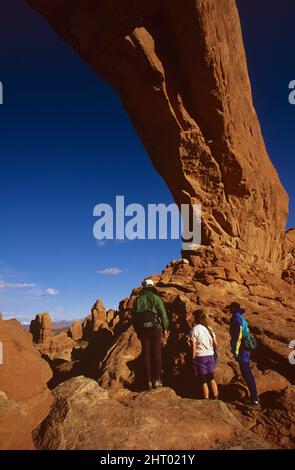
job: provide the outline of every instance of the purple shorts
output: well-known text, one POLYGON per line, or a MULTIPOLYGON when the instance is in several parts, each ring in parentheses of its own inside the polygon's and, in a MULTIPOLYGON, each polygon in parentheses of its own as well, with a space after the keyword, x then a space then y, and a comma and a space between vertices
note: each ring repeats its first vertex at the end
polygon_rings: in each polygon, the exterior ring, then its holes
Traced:
POLYGON ((197 376, 202 375, 213 374, 215 371, 215 365, 214 356, 212 355, 210 356, 203 356, 195 357, 193 360, 193 365, 195 373, 197 376))

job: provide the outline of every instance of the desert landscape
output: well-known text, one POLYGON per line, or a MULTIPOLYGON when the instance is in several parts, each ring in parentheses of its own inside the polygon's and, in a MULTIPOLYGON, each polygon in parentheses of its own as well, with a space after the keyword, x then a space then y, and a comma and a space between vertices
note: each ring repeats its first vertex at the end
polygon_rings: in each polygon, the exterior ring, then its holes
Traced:
POLYGON ((156 285, 165 304, 170 322, 170 334, 164 347, 163 388, 145 392, 141 371, 141 345, 132 325, 132 312, 140 287, 135 285, 129 297, 122 300, 116 309, 106 310, 102 299, 97 300, 84 320, 78 321, 58 332, 52 329, 50 313, 39 313, 31 322, 30 331, 26 331, 18 321, 0 319, 0 339, 3 344, 4 360, 0 368, 0 449, 68 450, 105 449, 225 449, 230 450, 291 449, 295 447, 295 366, 289 362, 289 343, 295 339, 295 228, 285 231, 288 212, 288 196, 268 155, 254 107, 238 12, 234 0, 184 0, 90 1, 28 0, 28 4, 46 18, 62 40, 67 42, 100 76, 116 90, 156 170, 163 178, 178 204, 202 204, 202 246, 196 251, 184 251, 158 274, 146 272, 156 285), (215 376, 220 387, 220 401, 200 401, 191 368, 189 334, 193 321, 193 312, 201 307, 210 308, 213 328, 219 340, 219 362, 215 376), (245 308, 247 320, 258 341, 258 346, 253 355, 253 371, 256 378, 262 411, 246 411, 238 404, 246 394, 246 388, 229 348, 229 316, 224 307, 235 300, 245 308))

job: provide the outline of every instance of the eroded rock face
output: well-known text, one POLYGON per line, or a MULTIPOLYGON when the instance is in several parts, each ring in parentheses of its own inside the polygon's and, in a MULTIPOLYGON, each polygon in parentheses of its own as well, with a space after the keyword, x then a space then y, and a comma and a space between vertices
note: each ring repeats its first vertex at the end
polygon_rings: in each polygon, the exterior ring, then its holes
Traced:
POLYGON ((76 341, 81 339, 83 335, 83 331, 81 323, 78 319, 76 322, 75 320, 69 329, 68 334, 72 339, 73 339, 76 341))
MULTIPOLYGON (((182 260, 169 264, 161 275, 151 276, 155 281, 166 306, 171 323, 169 340, 163 350, 165 383, 185 395, 195 394, 190 355, 189 333, 193 323, 193 312, 203 307, 210 307, 212 324, 218 339, 220 360, 216 373, 219 384, 228 386, 236 377, 240 383, 238 364, 233 360, 229 345, 229 314, 224 312, 224 307, 234 300, 240 302, 246 309, 246 317, 260 345, 253 355, 254 371, 261 393, 275 389, 282 389, 295 380, 293 366, 288 363, 289 343, 295 336, 295 302, 289 285, 270 276, 260 280, 261 284, 257 284, 257 274, 253 275, 247 267, 241 267, 222 258, 218 260, 219 267, 210 266, 208 253, 207 260, 204 264, 204 257, 200 256, 201 263, 193 257, 188 264, 182 260)), ((114 341, 103 362, 98 378, 100 383, 105 387, 119 388, 124 386, 136 388, 138 378, 142 377, 141 350, 140 342, 131 324, 131 315, 132 307, 140 289, 134 289, 130 298, 120 304, 120 322, 114 330, 114 341)))
POLYGON ((30 327, 30 331, 33 336, 33 340, 41 355, 51 361, 58 360, 71 361, 73 349, 78 348, 77 341, 83 336, 82 324, 78 321, 73 323, 68 332, 62 331, 56 335, 52 328, 51 318, 49 313, 44 313, 42 314, 37 314, 34 320, 31 321, 30 327))
POLYGON ((46 356, 48 358, 52 361, 57 360, 71 361, 73 349, 78 347, 76 341, 68 336, 67 332, 61 332, 58 334, 50 337, 45 341, 37 346, 39 351, 42 356, 46 356))
POLYGON ((137 360, 141 352, 141 347, 140 342, 132 326, 130 326, 127 330, 119 335, 114 343, 107 352, 105 357, 102 362, 99 369, 97 369, 97 376, 100 377, 99 382, 102 387, 115 389, 131 385, 137 380, 135 369, 130 365, 137 360))
POLYGON ((71 45, 86 62, 104 79, 116 89, 156 169, 164 179, 178 203, 201 203, 203 211, 203 245, 226 246, 249 264, 253 262, 277 274, 282 271, 282 256, 287 209, 287 196, 268 157, 253 104, 238 13, 235 0, 196 0, 185 2, 181 0, 95 1, 89 0, 63 0, 27 0, 30 5, 44 15, 60 36, 71 45))
POLYGON ((52 325, 51 318, 49 314, 50 313, 41 313, 36 315, 35 319, 31 321, 30 327, 30 331, 33 336, 33 341, 36 343, 40 343, 45 342, 48 338, 52 336, 52 325))
POLYGON ((242 427, 230 412, 225 404, 221 402, 209 402, 181 399, 171 389, 166 389, 124 397, 119 401, 108 397, 107 391, 101 388, 95 381, 81 377, 77 377, 58 386, 54 391, 55 401, 49 415, 39 427, 34 431, 34 442, 37 449, 62 450, 90 449, 95 450, 107 449, 126 450, 147 449, 156 450, 164 448, 168 450, 173 449, 262 449, 268 447, 267 443, 242 427))
MULTIPOLYGON (((228 315, 223 312, 224 306, 235 299, 247 309, 246 316, 259 341, 259 347, 253 356, 255 375, 262 394, 273 392, 274 381, 279 392, 294 382, 294 370, 288 362, 288 343, 295 338, 295 301, 290 286, 294 281, 294 231, 284 232, 287 213, 287 196, 267 155, 253 103, 235 0, 137 0, 99 0, 27 0, 29 4, 41 12, 64 40, 71 44, 81 57, 102 77, 116 89, 156 169, 166 181, 177 203, 201 203, 203 211, 202 248, 195 253, 183 253, 183 261, 175 260, 159 275, 152 276, 162 295, 171 320, 171 334, 164 351, 164 381, 182 394, 194 394, 188 338, 194 310, 206 305, 212 309, 212 322, 219 341, 220 362, 216 374, 219 383, 226 388, 227 398, 233 392, 232 399, 245 395, 245 389, 229 350, 228 315)), ((83 338, 90 342, 89 354, 76 370, 84 370, 115 394, 126 393, 125 387, 134 388, 140 371, 140 343, 130 323, 131 309, 139 289, 134 289, 130 297, 120 302, 119 311, 111 321, 102 305, 97 305, 83 323, 83 338)), ((273 413, 273 441, 279 446, 280 419, 286 427, 286 414, 273 413)), ((74 436, 66 446, 80 445, 74 436)), ((267 411, 263 411, 266 417, 260 425, 267 429, 267 411)), ((86 447, 94 442, 89 435, 86 447)), ((283 405, 288 411, 289 401, 285 400, 283 405)), ((53 444, 57 449, 61 442, 57 440, 53 444)), ((260 433, 258 424, 255 432, 260 433)))
POLYGON ((285 240, 284 249, 284 264, 283 279, 290 284, 295 284, 295 228, 287 231, 285 240))
POLYGON ((234 404, 229 405, 231 412, 237 417, 239 421, 245 428, 250 429, 255 433, 272 444, 274 448, 294 449, 295 443, 295 387, 290 386, 282 390, 277 389, 269 392, 263 397, 263 409, 261 413, 257 413, 249 412, 245 413, 234 404))
POLYGON ((91 309, 91 314, 87 316, 84 320, 82 324, 83 335, 83 339, 87 341, 91 341, 102 329, 108 330, 109 328, 107 314, 106 310, 102 301, 102 300, 98 299, 91 309))
POLYGON ((102 301, 99 299, 92 308, 91 313, 91 328, 92 332, 97 332, 102 327, 107 327, 107 317, 105 308, 102 301))
POLYGON ((10 320, 6 321, 0 320, 0 337, 3 347, 3 364, 0 365, 0 388, 1 392, 0 401, 0 448, 13 450, 24 449, 32 449, 31 431, 43 420, 48 413, 52 400, 52 396, 47 387, 47 383, 53 375, 48 364, 41 358, 39 353, 32 343, 32 336, 22 328, 21 324, 15 320, 10 320))

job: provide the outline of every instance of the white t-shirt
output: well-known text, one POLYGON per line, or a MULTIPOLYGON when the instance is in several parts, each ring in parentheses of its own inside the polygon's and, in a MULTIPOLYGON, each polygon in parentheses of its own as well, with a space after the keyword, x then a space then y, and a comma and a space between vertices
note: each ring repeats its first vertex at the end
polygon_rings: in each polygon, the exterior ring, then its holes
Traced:
MULTIPOLYGON (((214 351, 213 340, 208 330, 205 326, 201 325, 196 325, 191 331, 190 337, 191 336, 192 341, 197 343, 196 348, 196 356, 210 356, 214 355, 214 351)), ((211 331, 214 339, 215 341, 215 334, 211 328, 211 331)))

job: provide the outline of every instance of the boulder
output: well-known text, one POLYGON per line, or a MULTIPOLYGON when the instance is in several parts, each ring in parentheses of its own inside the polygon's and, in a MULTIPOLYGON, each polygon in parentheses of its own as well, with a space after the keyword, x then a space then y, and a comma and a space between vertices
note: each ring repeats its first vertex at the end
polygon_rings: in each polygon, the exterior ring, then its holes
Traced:
POLYGON ((275 391, 276 392, 281 391, 287 388, 291 385, 288 380, 277 372, 273 370, 265 370, 263 373, 256 371, 255 375, 258 392, 261 395, 271 392, 275 391))
POLYGON ((7 398, 3 392, 0 392, 0 450, 33 450, 34 448, 32 437, 32 429, 26 418, 23 414, 21 405, 14 401, 7 398))
POLYGON ((260 413, 254 412, 246 411, 240 406, 233 404, 228 405, 231 411, 245 428, 250 429, 258 436, 269 443, 270 447, 280 449, 294 449, 295 443, 295 387, 290 385, 282 390, 274 390, 269 392, 265 392, 261 397, 262 409, 260 413))
POLYGON ((98 369, 99 383, 103 388, 120 388, 132 384, 135 380, 135 372, 131 365, 139 356, 141 352, 141 344, 134 331, 133 327, 130 327, 118 337, 107 353, 100 366, 100 372, 98 369))
POLYGON ((47 387, 47 382, 52 378, 52 373, 48 364, 41 358, 39 353, 32 343, 32 336, 28 332, 24 330, 20 323, 15 320, 10 320, 6 321, 0 320, 0 336, 3 347, 3 364, 0 365, 0 386, 2 393, 0 397, 1 402, 0 407, 1 449, 11 449, 15 450, 32 448, 31 432, 45 417, 48 413, 52 402, 52 396, 47 387))
POLYGON ((76 377, 58 386, 54 391, 55 400, 50 413, 40 426, 34 432, 34 442, 37 449, 56 450, 106 450, 162 450, 237 449, 267 449, 267 443, 243 428, 224 403, 210 401, 206 402, 179 398, 171 389, 156 390, 152 392, 139 394, 132 397, 124 396, 119 400, 108 398, 107 392, 100 387, 95 381, 82 377, 76 377))

